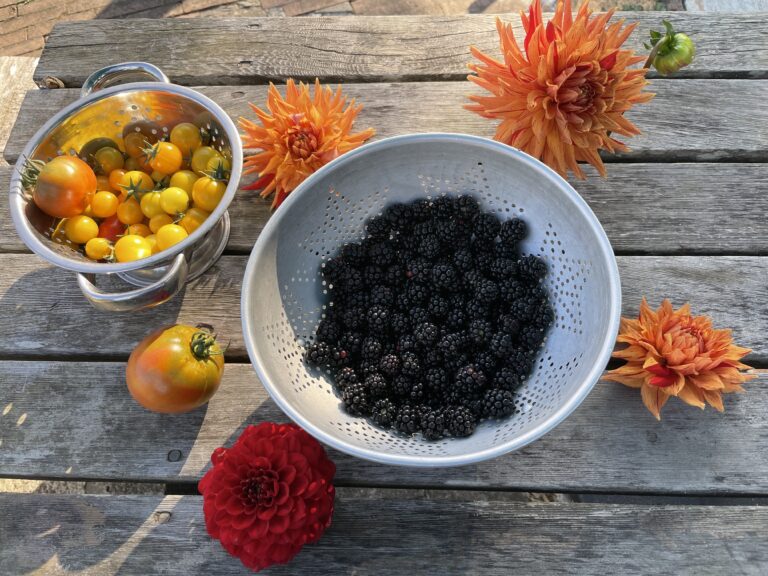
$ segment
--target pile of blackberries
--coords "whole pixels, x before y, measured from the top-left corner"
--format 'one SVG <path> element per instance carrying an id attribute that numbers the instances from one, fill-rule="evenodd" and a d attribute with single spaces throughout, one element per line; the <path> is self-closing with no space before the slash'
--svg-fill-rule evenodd
<path id="1" fill-rule="evenodd" d="M 496 214 L 482 211 L 473 196 L 465 195 L 391 205 L 366 223 L 366 236 L 361 242 L 345 244 L 336 255 L 323 263 L 320 271 L 329 295 L 324 316 L 316 329 L 315 342 L 306 348 L 306 362 L 330 372 L 347 413 L 372 419 L 377 425 L 407 434 L 420 432 L 429 440 L 450 436 L 461 437 L 471 435 L 480 419 L 509 417 L 515 410 L 515 391 L 530 373 L 554 315 L 542 282 L 548 268 L 538 256 L 520 254 L 520 243 L 528 232 L 525 222 L 517 217 L 502 222 Z"/>

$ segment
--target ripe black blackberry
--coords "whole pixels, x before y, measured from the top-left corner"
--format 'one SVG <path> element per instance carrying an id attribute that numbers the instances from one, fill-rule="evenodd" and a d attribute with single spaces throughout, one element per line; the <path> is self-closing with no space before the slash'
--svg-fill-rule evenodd
<path id="1" fill-rule="evenodd" d="M 334 380 L 339 390 L 343 392 L 349 385 L 359 382 L 359 379 L 354 369 L 350 367 L 344 367 L 335 374 Z"/>
<path id="2" fill-rule="evenodd" d="M 412 379 L 405 375 L 399 374 L 392 379 L 390 386 L 393 393 L 397 396 L 404 398 L 409 396 L 414 383 Z"/>
<path id="3" fill-rule="evenodd" d="M 444 357 L 442 364 L 449 373 L 454 374 L 462 367 L 470 363 L 468 354 L 464 353 L 460 353 L 449 357 Z"/>
<path id="4" fill-rule="evenodd" d="M 543 342 L 546 336 L 544 329 L 531 324 L 522 328 L 519 334 L 518 338 L 520 345 L 529 350 L 537 350 Z"/>
<path id="5" fill-rule="evenodd" d="M 396 254 L 392 245 L 387 241 L 378 241 L 370 244 L 368 248 L 368 261 L 373 264 L 382 267 L 388 266 L 394 263 L 396 259 Z"/>
<path id="6" fill-rule="evenodd" d="M 513 316 L 508 314 L 504 314 L 499 317 L 497 325 L 499 330 L 514 337 L 516 337 L 520 331 L 521 324 L 519 320 Z"/>
<path id="7" fill-rule="evenodd" d="M 339 278 L 345 274 L 347 269 L 347 264 L 341 256 L 336 256 L 324 262 L 321 266 L 321 273 L 325 280 L 332 283 L 336 282 Z"/>
<path id="8" fill-rule="evenodd" d="M 379 266 L 373 265 L 368 265 L 363 268 L 363 281 L 367 288 L 371 289 L 372 288 L 381 285 L 385 283 L 385 276 L 383 270 Z"/>
<path id="9" fill-rule="evenodd" d="M 537 309 L 532 318 L 533 325 L 546 331 L 554 321 L 554 311 L 550 303 L 544 299 Z"/>
<path id="10" fill-rule="evenodd" d="M 463 278 L 463 284 L 465 291 L 469 292 L 471 293 L 475 288 L 484 278 L 484 277 L 481 271 L 475 268 L 472 268 L 464 273 Z"/>
<path id="11" fill-rule="evenodd" d="M 477 283 L 474 289 L 474 295 L 475 299 L 488 306 L 493 306 L 497 301 L 499 297 L 499 289 L 497 283 L 489 279 L 483 279 Z"/>
<path id="12" fill-rule="evenodd" d="M 489 269 L 490 276 L 498 281 L 503 281 L 514 276 L 517 272 L 517 267 L 516 263 L 513 259 L 505 257 L 496 257 L 491 263 Z"/>
<path id="13" fill-rule="evenodd" d="M 437 440 L 442 438 L 446 435 L 448 431 L 446 423 L 444 410 L 438 408 L 436 409 L 426 407 L 421 409 L 420 418 L 420 425 L 422 433 L 427 440 Z"/>
<path id="14" fill-rule="evenodd" d="M 527 226 L 524 221 L 518 218 L 514 218 L 505 221 L 501 225 L 499 235 L 503 243 L 516 244 L 523 240 L 527 234 Z"/>
<path id="15" fill-rule="evenodd" d="M 457 248 L 453 254 L 452 262 L 458 271 L 465 272 L 474 269 L 474 257 L 471 251 L 466 248 Z"/>
<path id="16" fill-rule="evenodd" d="M 392 377 L 398 373 L 400 369 L 400 360 L 397 355 L 393 354 L 385 354 L 381 359 L 379 363 L 380 370 L 384 375 Z"/>
<path id="17" fill-rule="evenodd" d="M 518 320 L 521 324 L 529 322 L 537 312 L 541 303 L 528 295 L 524 297 L 510 302 L 507 309 L 510 316 Z"/>
<path id="18" fill-rule="evenodd" d="M 405 204 L 392 204 L 385 209 L 382 216 L 390 225 L 395 230 L 400 231 L 404 231 L 411 228 L 413 221 L 413 214 L 410 206 Z"/>
<path id="19" fill-rule="evenodd" d="M 488 245 L 478 245 L 476 244 L 472 246 L 475 250 L 474 254 L 475 264 L 475 269 L 481 272 L 485 276 L 490 275 L 491 267 L 495 259 L 495 255 L 490 251 Z"/>
<path id="20" fill-rule="evenodd" d="M 436 222 L 429 220 L 422 222 L 418 223 L 414 226 L 412 234 L 420 239 L 420 240 L 426 237 L 435 235 L 436 226 Z"/>
<path id="21" fill-rule="evenodd" d="M 468 329 L 468 335 L 473 345 L 478 349 L 482 349 L 488 345 L 493 334 L 493 326 L 491 322 L 482 318 L 476 318 L 470 322 Z"/>
<path id="22" fill-rule="evenodd" d="M 364 360 L 377 361 L 380 359 L 383 353 L 383 345 L 376 337 L 366 337 L 363 341 L 361 347 L 361 356 Z"/>
<path id="23" fill-rule="evenodd" d="M 345 305 L 339 314 L 342 323 L 347 330 L 356 330 L 361 327 L 365 323 L 366 317 L 365 308 L 361 306 L 353 306 Z"/>
<path id="24" fill-rule="evenodd" d="M 379 368 L 379 364 L 378 360 L 362 360 L 357 366 L 358 379 L 363 380 L 369 375 L 378 372 Z"/>
<path id="25" fill-rule="evenodd" d="M 489 349 L 497 358 L 502 359 L 514 353 L 516 347 L 514 338 L 510 334 L 500 331 L 493 334 L 489 345 Z"/>
<path id="26" fill-rule="evenodd" d="M 505 366 L 499 369 L 496 373 L 492 381 L 492 385 L 497 388 L 510 391 L 511 392 L 519 388 L 522 383 L 520 375 L 513 369 Z"/>
<path id="27" fill-rule="evenodd" d="M 414 378 L 420 375 L 421 371 L 421 366 L 417 355 L 413 352 L 403 352 L 400 357 L 400 369 L 403 375 Z"/>
<path id="28" fill-rule="evenodd" d="M 487 383 L 486 377 L 482 370 L 477 366 L 472 364 L 461 367 L 456 374 L 454 384 L 454 388 L 461 397 L 470 397 L 482 391 L 485 387 Z"/>
<path id="29" fill-rule="evenodd" d="M 344 297 L 350 294 L 363 291 L 365 286 L 365 285 L 361 271 L 354 268 L 347 268 L 345 272 L 332 286 L 332 290 L 340 294 Z"/>
<path id="30" fill-rule="evenodd" d="M 366 262 L 367 255 L 365 249 L 361 243 L 351 243 L 343 246 L 341 253 L 341 257 L 348 266 L 355 268 L 363 266 Z"/>
<path id="31" fill-rule="evenodd" d="M 429 368 L 439 366 L 443 364 L 442 354 L 438 350 L 434 348 L 429 348 L 422 351 L 421 359 L 422 359 L 423 368 Z"/>
<path id="32" fill-rule="evenodd" d="M 340 292 L 333 301 L 334 313 L 349 307 L 359 307 L 366 308 L 370 305 L 369 296 L 366 291 L 358 291 L 356 292 L 344 293 Z"/>
<path id="33" fill-rule="evenodd" d="M 408 309 L 408 315 L 411 321 L 412 325 L 416 326 L 417 325 L 430 320 L 429 314 L 425 308 L 419 306 L 415 306 Z"/>
<path id="34" fill-rule="evenodd" d="M 496 315 L 496 306 L 492 303 L 485 302 L 476 298 L 473 298 L 466 303 L 465 310 L 470 322 L 477 319 L 483 319 L 487 320 Z"/>
<path id="35" fill-rule="evenodd" d="M 440 196 L 433 201 L 432 211 L 437 218 L 444 220 L 448 220 L 457 214 L 457 207 L 453 198 L 448 196 Z"/>
<path id="36" fill-rule="evenodd" d="M 404 271 L 402 265 L 396 263 L 389 266 L 384 270 L 383 277 L 383 283 L 391 287 L 398 287 L 404 279 Z"/>
<path id="37" fill-rule="evenodd" d="M 449 432 L 452 436 L 459 437 L 466 437 L 471 435 L 475 430 L 477 423 L 477 418 L 469 408 L 462 406 L 449 407 L 445 412 L 445 420 Z"/>
<path id="38" fill-rule="evenodd" d="M 466 313 L 463 308 L 450 306 L 448 313 L 445 318 L 445 325 L 449 330 L 458 331 L 464 328 L 468 318 Z"/>
<path id="39" fill-rule="evenodd" d="M 432 213 L 432 209 L 431 202 L 425 198 L 413 201 L 410 206 L 413 218 L 417 222 L 423 222 L 429 219 Z"/>
<path id="40" fill-rule="evenodd" d="M 447 298 L 439 294 L 433 294 L 429 299 L 427 306 L 427 311 L 432 319 L 436 321 L 442 321 L 447 315 L 450 309 L 450 306 Z"/>
<path id="41" fill-rule="evenodd" d="M 429 389 L 439 395 L 447 395 L 448 389 L 451 383 L 447 373 L 443 368 L 437 367 L 431 367 L 426 372 L 424 378 L 424 382 Z"/>
<path id="42" fill-rule="evenodd" d="M 460 231 L 457 223 L 453 220 L 444 220 L 436 223 L 434 233 L 441 245 L 448 249 L 452 248 L 455 243 L 457 242 L 460 237 Z"/>
<path id="43" fill-rule="evenodd" d="M 523 278 L 533 281 L 537 281 L 543 278 L 547 272 L 547 265 L 541 258 L 534 255 L 528 255 L 521 257 L 517 264 L 518 274 Z"/>
<path id="44" fill-rule="evenodd" d="M 522 381 L 530 372 L 534 362 L 534 358 L 528 350 L 516 349 L 508 356 L 502 359 L 504 365 L 511 369 Z"/>
<path id="45" fill-rule="evenodd" d="M 374 398 L 377 398 L 386 396 L 388 392 L 388 385 L 386 380 L 380 373 L 373 373 L 366 376 L 364 383 L 369 395 Z"/>
<path id="46" fill-rule="evenodd" d="M 437 348 L 443 355 L 443 357 L 447 359 L 458 356 L 461 352 L 466 342 L 465 335 L 461 333 L 449 333 L 442 337 L 441 337 L 437 344 Z"/>
<path id="47" fill-rule="evenodd" d="M 328 366 L 332 353 L 332 348 L 326 342 L 316 342 L 309 345 L 305 353 L 305 360 L 311 365 L 318 367 L 324 367 Z"/>
<path id="48" fill-rule="evenodd" d="M 336 344 L 340 339 L 342 331 L 340 326 L 334 319 L 328 318 L 324 318 L 319 323 L 315 333 L 315 336 L 318 341 L 325 342 L 331 344 Z"/>
<path id="49" fill-rule="evenodd" d="M 429 297 L 430 291 L 425 285 L 413 283 L 409 283 L 406 288 L 406 295 L 410 306 L 416 306 L 424 304 Z"/>
<path id="50" fill-rule="evenodd" d="M 425 387 L 423 383 L 419 381 L 414 381 L 409 393 L 408 399 L 413 402 L 419 402 L 423 401 L 426 395 Z"/>
<path id="51" fill-rule="evenodd" d="M 383 239 L 389 236 L 391 227 L 389 222 L 382 216 L 376 216 L 367 221 L 366 227 L 367 235 L 372 238 Z"/>
<path id="52" fill-rule="evenodd" d="M 529 286 L 517 280 L 510 280 L 512 281 L 498 282 L 500 302 L 507 304 L 526 297 L 529 291 Z"/>
<path id="53" fill-rule="evenodd" d="M 410 321 L 408 317 L 405 313 L 399 312 L 394 312 L 391 317 L 391 330 L 396 336 L 400 336 L 410 331 L 411 325 Z"/>
<path id="54" fill-rule="evenodd" d="M 429 260 L 434 260 L 440 255 L 441 249 L 439 241 L 435 235 L 428 235 L 421 238 L 418 247 L 418 253 Z"/>
<path id="55" fill-rule="evenodd" d="M 456 205 L 459 218 L 465 222 L 471 222 L 480 211 L 479 205 L 476 199 L 469 195 L 460 195 L 456 201 Z"/>
<path id="56" fill-rule="evenodd" d="M 427 260 L 421 257 L 410 260 L 406 265 L 406 270 L 405 274 L 409 281 L 416 283 L 425 284 L 429 282 L 431 278 L 431 272 L 432 264 Z"/>
<path id="57" fill-rule="evenodd" d="M 432 322 L 422 322 L 414 328 L 413 336 L 418 347 L 426 348 L 432 346 L 436 343 L 439 336 L 439 330 Z"/>
<path id="58" fill-rule="evenodd" d="M 417 347 L 417 342 L 415 337 L 411 334 L 402 334 L 398 339 L 396 345 L 396 351 L 400 353 L 408 351 L 415 351 Z"/>
<path id="59" fill-rule="evenodd" d="M 388 330 L 391 313 L 390 309 L 379 305 L 372 305 L 368 310 L 366 314 L 366 319 L 369 332 L 380 334 L 384 333 Z"/>
<path id="60" fill-rule="evenodd" d="M 387 398 L 382 398 L 375 401 L 372 408 L 371 413 L 372 420 L 378 425 L 384 427 L 390 427 L 394 421 L 397 411 L 397 405 Z"/>
<path id="61" fill-rule="evenodd" d="M 496 419 L 505 417 L 511 415 L 514 411 L 514 398 L 511 392 L 501 389 L 490 389 L 485 392 L 483 399 L 482 410 L 483 417 Z"/>
<path id="62" fill-rule="evenodd" d="M 331 368 L 336 369 L 340 369 L 344 367 L 349 365 L 352 359 L 351 354 L 346 350 L 341 349 L 337 348 L 332 348 L 331 354 L 329 358 L 328 365 Z"/>
<path id="63" fill-rule="evenodd" d="M 359 416 L 368 416 L 371 410 L 370 399 L 367 386 L 359 381 L 346 387 L 342 394 L 342 401 L 344 408 L 349 414 Z"/>
<path id="64" fill-rule="evenodd" d="M 476 216 L 474 220 L 472 229 L 475 239 L 480 242 L 489 243 L 495 240 L 501 229 L 501 224 L 497 216 L 492 213 L 483 213 Z"/>
<path id="65" fill-rule="evenodd" d="M 417 408 L 409 404 L 403 404 L 397 411 L 393 424 L 395 429 L 404 434 L 413 434 L 420 430 L 419 413 Z"/>
<path id="66" fill-rule="evenodd" d="M 448 292 L 455 291 L 459 288 L 459 279 L 456 271 L 450 264 L 444 263 L 438 263 L 433 266 L 431 272 L 431 279 L 434 287 Z"/>
<path id="67" fill-rule="evenodd" d="M 473 362 L 476 365 L 487 375 L 495 374 L 498 363 L 496 356 L 491 352 L 487 350 L 483 350 L 474 355 Z"/>

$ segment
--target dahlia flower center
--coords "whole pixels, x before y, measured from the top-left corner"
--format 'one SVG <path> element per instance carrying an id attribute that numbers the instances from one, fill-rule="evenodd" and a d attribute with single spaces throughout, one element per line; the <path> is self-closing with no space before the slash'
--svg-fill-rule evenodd
<path id="1" fill-rule="evenodd" d="M 278 490 L 278 476 L 276 472 L 272 470 L 258 469 L 249 472 L 240 482 L 240 492 L 239 496 L 243 506 L 251 508 L 256 507 L 261 509 L 271 507 Z"/>
<path id="2" fill-rule="evenodd" d="M 311 127 L 298 126 L 289 130 L 288 137 L 288 146 L 292 156 L 304 160 L 311 156 L 318 149 L 318 139 Z"/>
<path id="3" fill-rule="evenodd" d="M 579 94 L 574 102 L 575 105 L 582 109 L 589 108 L 592 103 L 596 93 L 595 87 L 589 82 L 585 82 L 578 88 Z"/>

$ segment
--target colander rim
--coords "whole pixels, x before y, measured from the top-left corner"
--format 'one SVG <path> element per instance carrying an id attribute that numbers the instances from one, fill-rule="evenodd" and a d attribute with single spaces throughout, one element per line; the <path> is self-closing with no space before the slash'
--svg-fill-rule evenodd
<path id="1" fill-rule="evenodd" d="M 249 257 L 243 279 L 241 297 L 241 318 L 245 343 L 252 365 L 264 387 L 279 407 L 294 421 L 320 441 L 347 454 L 383 464 L 430 468 L 468 465 L 497 457 L 520 448 L 540 438 L 565 420 L 583 401 L 598 381 L 611 355 L 619 328 L 621 313 L 621 288 L 618 266 L 609 240 L 601 224 L 587 203 L 569 183 L 552 169 L 526 153 L 500 142 L 477 136 L 457 133 L 435 132 L 429 133 L 398 135 L 369 143 L 344 154 L 312 174 L 293 191 L 269 220 L 257 239 Z M 494 150 L 522 162 L 550 181 L 563 193 L 571 199 L 576 207 L 591 225 L 602 257 L 608 267 L 609 317 L 608 329 L 592 368 L 571 396 L 550 416 L 525 433 L 498 445 L 457 455 L 412 455 L 394 454 L 357 446 L 324 431 L 298 412 L 271 381 L 263 367 L 262 356 L 251 336 L 255 329 L 253 324 L 250 297 L 257 264 L 266 244 L 289 213 L 292 206 L 300 201 L 323 178 L 353 161 L 374 151 L 382 150 L 405 144 L 419 143 L 426 144 L 440 142 L 463 143 Z M 461 442 L 469 439 L 451 439 L 450 442 Z"/>

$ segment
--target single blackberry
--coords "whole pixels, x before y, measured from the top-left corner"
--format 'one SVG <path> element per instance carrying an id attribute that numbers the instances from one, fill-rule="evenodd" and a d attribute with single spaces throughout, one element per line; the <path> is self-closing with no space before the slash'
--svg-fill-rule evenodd
<path id="1" fill-rule="evenodd" d="M 483 417 L 483 396 L 479 397 L 475 397 L 471 399 L 468 399 L 458 405 L 464 406 L 469 409 L 474 416 L 476 421 L 480 421 Z"/>
<path id="2" fill-rule="evenodd" d="M 429 322 L 423 322 L 415 326 L 413 335 L 417 345 L 423 348 L 431 347 L 437 342 L 439 335 L 439 330 L 435 325 Z"/>
<path id="3" fill-rule="evenodd" d="M 429 235 L 422 238 L 419 243 L 418 249 L 418 253 L 429 260 L 435 260 L 439 255 L 441 250 L 439 241 L 435 235 Z"/>
<path id="4" fill-rule="evenodd" d="M 430 298 L 426 308 L 431 318 L 440 321 L 446 317 L 450 309 L 449 302 L 445 297 L 438 294 L 433 294 Z"/>
<path id="5" fill-rule="evenodd" d="M 392 379 L 391 384 L 391 389 L 394 394 L 401 397 L 407 397 L 409 396 L 414 383 L 409 377 L 403 374 L 399 374 Z"/>
<path id="6" fill-rule="evenodd" d="M 540 328 L 545 331 L 551 326 L 554 321 L 554 311 L 548 301 L 543 301 L 532 318 L 533 325 Z"/>
<path id="7" fill-rule="evenodd" d="M 476 199 L 470 195 L 460 195 L 456 201 L 456 205 L 459 217 L 466 222 L 471 222 L 480 211 L 479 205 Z"/>
<path id="8" fill-rule="evenodd" d="M 319 341 L 334 344 L 340 339 L 341 333 L 341 328 L 337 322 L 330 318 L 324 318 L 319 323 L 315 333 L 316 339 Z"/>
<path id="9" fill-rule="evenodd" d="M 522 220 L 517 218 L 513 218 L 502 223 L 499 235 L 503 243 L 516 244 L 523 240 L 527 234 L 527 228 L 526 223 Z"/>
<path id="10" fill-rule="evenodd" d="M 397 355 L 393 354 L 385 354 L 381 359 L 379 363 L 380 370 L 383 374 L 391 377 L 396 375 L 400 369 L 400 360 Z"/>
<path id="11" fill-rule="evenodd" d="M 419 199 L 412 202 L 410 206 L 413 218 L 417 222 L 423 222 L 429 219 L 432 212 L 431 202 L 427 199 Z"/>
<path id="12" fill-rule="evenodd" d="M 502 359 L 503 363 L 515 373 L 522 380 L 528 376 L 533 366 L 534 360 L 534 356 L 528 352 L 520 349 L 516 349 L 509 355 Z"/>
<path id="13" fill-rule="evenodd" d="M 474 237 L 478 242 L 489 243 L 495 240 L 501 229 L 501 224 L 497 216 L 492 213 L 483 213 L 476 216 L 474 220 L 472 229 Z"/>
<path id="14" fill-rule="evenodd" d="M 398 431 L 405 434 L 412 434 L 418 432 L 420 427 L 419 422 L 419 414 L 417 409 L 413 406 L 409 404 L 403 404 L 397 411 L 393 424 L 394 428 Z"/>
<path id="15" fill-rule="evenodd" d="M 350 294 L 363 291 L 364 289 L 364 283 L 362 274 L 359 270 L 352 268 L 347 268 L 345 274 L 337 280 L 337 282 L 332 285 L 332 289 L 345 297 Z"/>
<path id="16" fill-rule="evenodd" d="M 409 392 L 408 399 L 414 402 L 419 402 L 423 401 L 426 396 L 426 392 L 425 387 L 423 383 L 419 381 L 414 381 Z"/>
<path id="17" fill-rule="evenodd" d="M 405 276 L 412 282 L 425 284 L 429 282 L 431 275 L 431 269 L 432 267 L 429 261 L 423 258 L 416 258 L 406 264 L 406 269 Z"/>
<path id="18" fill-rule="evenodd" d="M 531 320 L 536 313 L 540 305 L 540 301 L 535 299 L 530 296 L 528 296 L 512 301 L 508 306 L 508 314 L 522 323 L 525 323 Z"/>
<path id="19" fill-rule="evenodd" d="M 391 324 L 390 324 L 393 334 L 399 336 L 406 333 L 410 331 L 411 325 L 410 320 L 406 314 L 401 312 L 394 312 L 391 317 Z"/>
<path id="20" fill-rule="evenodd" d="M 467 248 L 462 247 L 456 250 L 453 255 L 453 265 L 461 272 L 467 272 L 475 267 L 474 257 L 471 251 Z"/>
<path id="21" fill-rule="evenodd" d="M 493 353 L 487 350 L 482 350 L 474 355 L 473 362 L 484 374 L 489 375 L 495 373 L 498 361 Z"/>
<path id="22" fill-rule="evenodd" d="M 385 241 L 378 241 L 370 244 L 367 251 L 368 258 L 371 263 L 378 266 L 383 267 L 389 266 L 395 262 L 396 258 L 395 250 L 389 242 Z"/>
<path id="23" fill-rule="evenodd" d="M 445 415 L 445 419 L 449 433 L 453 436 L 458 437 L 466 437 L 471 435 L 474 431 L 477 424 L 477 418 L 469 408 L 462 406 L 455 406 L 446 410 Z"/>
<path id="24" fill-rule="evenodd" d="M 513 337 L 516 337 L 520 331 L 521 325 L 520 321 L 512 315 L 508 314 L 504 314 L 499 317 L 497 324 L 499 330 Z"/>
<path id="25" fill-rule="evenodd" d="M 366 314 L 366 319 L 369 331 L 379 334 L 382 334 L 386 332 L 388 328 L 391 315 L 391 310 L 380 305 L 372 305 L 368 310 Z"/>
<path id="26" fill-rule="evenodd" d="M 479 281 L 474 290 L 474 295 L 475 299 L 489 306 L 491 306 L 496 303 L 499 297 L 499 291 L 498 286 L 494 281 L 487 279 Z"/>
<path id="27" fill-rule="evenodd" d="M 500 389 L 490 389 L 485 392 L 483 399 L 482 413 L 483 417 L 496 419 L 510 416 L 514 411 L 514 399 L 512 393 L 506 390 Z"/>
<path id="28" fill-rule="evenodd" d="M 369 237 L 374 238 L 385 238 L 389 237 L 390 231 L 390 223 L 382 216 L 376 216 L 367 221 L 366 230 Z"/>
<path id="29" fill-rule="evenodd" d="M 363 280 L 366 286 L 369 288 L 377 287 L 385 282 L 385 275 L 382 269 L 375 265 L 368 265 L 363 268 Z"/>
<path id="30" fill-rule="evenodd" d="M 383 274 L 383 283 L 391 287 L 397 287 L 401 284 L 404 279 L 404 274 L 402 266 L 398 264 L 393 264 L 386 268 Z"/>
<path id="31" fill-rule="evenodd" d="M 454 268 L 449 264 L 443 263 L 439 263 L 434 265 L 431 271 L 431 276 L 434 287 L 447 291 L 456 291 L 459 286 L 459 278 Z"/>
<path id="32" fill-rule="evenodd" d="M 386 380 L 380 373 L 373 373 L 366 376 L 364 383 L 371 397 L 377 398 L 386 396 L 388 392 L 388 385 Z"/>
<path id="33" fill-rule="evenodd" d="M 440 196 L 433 201 L 432 211 L 435 216 L 440 219 L 447 220 L 451 218 L 457 214 L 457 208 L 454 198 L 447 196 Z"/>
<path id="34" fill-rule="evenodd" d="M 483 273 L 485 277 L 490 276 L 491 269 L 496 257 L 492 252 L 489 245 L 477 246 L 479 245 L 472 245 L 476 250 L 474 256 L 476 269 Z"/>
<path id="35" fill-rule="evenodd" d="M 439 395 L 446 395 L 451 382 L 450 381 L 447 373 L 443 368 L 437 367 L 433 367 L 428 369 L 424 377 L 424 382 L 428 388 Z"/>
<path id="36" fill-rule="evenodd" d="M 493 244 L 493 255 L 497 258 L 511 259 L 516 262 L 520 256 L 518 244 L 513 244 L 502 240 Z"/>
<path id="37" fill-rule="evenodd" d="M 529 350 L 535 351 L 541 346 L 546 336 L 545 330 L 535 325 L 527 325 L 522 328 L 518 337 L 518 340 L 521 346 Z"/>
<path id="38" fill-rule="evenodd" d="M 435 225 L 436 223 L 430 220 L 426 220 L 428 221 L 421 222 L 415 225 L 413 229 L 412 234 L 420 239 L 420 240 L 426 237 L 435 235 L 436 226 Z"/>
<path id="39" fill-rule="evenodd" d="M 394 291 L 390 287 L 383 285 L 379 285 L 372 288 L 370 291 L 369 301 L 371 305 L 380 305 L 389 309 L 394 303 Z"/>
<path id="40" fill-rule="evenodd" d="M 500 301 L 508 304 L 522 298 L 525 298 L 528 293 L 528 286 L 517 280 L 513 280 L 509 281 L 501 282 L 498 284 Z"/>
<path id="41" fill-rule="evenodd" d="M 340 369 L 350 364 L 352 359 L 352 355 L 346 350 L 338 348 L 333 348 L 329 360 L 329 367 L 336 369 Z"/>
<path id="42" fill-rule="evenodd" d="M 429 297 L 429 289 L 425 286 L 421 284 L 409 283 L 406 289 L 406 294 L 408 301 L 411 306 L 417 306 L 426 302 Z"/>
<path id="43" fill-rule="evenodd" d="M 488 319 L 495 315 L 495 306 L 491 303 L 485 302 L 475 298 L 473 298 L 466 303 L 465 310 L 470 321 L 477 319 Z"/>
<path id="44" fill-rule="evenodd" d="M 414 306 L 408 310 L 408 314 L 412 324 L 414 326 L 430 320 L 429 314 L 426 309 L 418 306 Z"/>
<path id="45" fill-rule="evenodd" d="M 434 233 L 440 243 L 447 248 L 452 248 L 459 239 L 460 237 L 460 233 L 458 225 L 454 220 L 444 220 L 436 223 Z"/>
<path id="46" fill-rule="evenodd" d="M 321 273 L 325 280 L 329 282 L 334 283 L 347 272 L 347 264 L 341 256 L 336 256 L 324 262 L 321 266 Z"/>
<path id="47" fill-rule="evenodd" d="M 371 410 L 370 399 L 366 385 L 360 382 L 356 382 L 346 387 L 342 394 L 342 402 L 346 411 L 352 415 L 361 416 L 365 416 L 369 415 Z"/>
<path id="48" fill-rule="evenodd" d="M 487 346 L 493 333 L 493 326 L 489 321 L 481 318 L 476 318 L 470 322 L 468 329 L 468 334 L 471 341 L 479 350 Z"/>
<path id="49" fill-rule="evenodd" d="M 473 364 L 469 364 L 464 366 L 457 371 L 454 382 L 454 388 L 461 397 L 470 397 L 475 395 L 484 389 L 487 383 L 487 379 L 484 372 L 478 366 Z"/>
<path id="50" fill-rule="evenodd" d="M 364 379 L 371 374 L 378 372 L 378 360 L 362 360 L 357 367 L 357 372 L 359 376 L 359 379 Z"/>
<path id="51" fill-rule="evenodd" d="M 334 380 L 339 390 L 343 392 L 349 385 L 359 382 L 357 374 L 353 368 L 349 367 L 344 367 L 336 373 Z"/>
<path id="52" fill-rule="evenodd" d="M 350 243 L 345 245 L 344 245 L 341 251 L 341 257 L 346 264 L 354 268 L 363 266 L 366 262 L 366 252 L 362 244 L 358 243 Z"/>
<path id="53" fill-rule="evenodd" d="M 379 426 L 387 428 L 391 426 L 394 421 L 397 411 L 397 407 L 389 398 L 382 398 L 375 401 L 372 408 L 371 413 L 372 420 Z"/>
<path id="54" fill-rule="evenodd" d="M 445 436 L 448 432 L 445 417 L 444 411 L 440 409 L 422 408 L 420 418 L 421 431 L 425 439 L 430 440 L 438 440 Z"/>
<path id="55" fill-rule="evenodd" d="M 491 277 L 497 280 L 502 281 L 512 277 L 516 274 L 517 270 L 516 262 L 513 259 L 504 257 L 496 257 L 491 263 L 489 269 L 489 273 Z"/>
<path id="56" fill-rule="evenodd" d="M 422 360 L 423 367 L 429 368 L 432 367 L 441 366 L 443 362 L 441 353 L 436 349 L 432 348 L 426 350 L 422 352 L 421 360 Z"/>
<path id="57" fill-rule="evenodd" d="M 446 360 L 459 355 L 462 351 L 466 343 L 465 336 L 461 333 L 448 333 L 439 340 L 437 344 L 438 349 Z"/>
<path id="58" fill-rule="evenodd" d="M 308 346 L 305 355 L 306 362 L 317 367 L 325 367 L 329 365 L 332 353 L 332 349 L 326 342 L 316 342 Z"/>
<path id="59" fill-rule="evenodd" d="M 502 359 L 514 353 L 515 349 L 515 342 L 512 336 L 504 332 L 495 332 L 492 337 L 489 346 L 489 350 L 498 358 Z"/>
<path id="60" fill-rule="evenodd" d="M 402 373 L 406 376 L 414 378 L 418 376 L 421 371 L 421 366 L 417 355 L 412 352 L 403 352 L 400 357 L 401 364 L 400 368 Z"/>
<path id="61" fill-rule="evenodd" d="M 474 268 L 464 273 L 463 278 L 463 283 L 466 290 L 470 292 L 474 290 L 477 285 L 484 279 L 484 277 L 481 271 Z"/>
<path id="62" fill-rule="evenodd" d="M 352 306 L 347 305 L 340 311 L 340 318 L 344 326 L 349 330 L 355 330 L 359 328 L 364 324 L 366 316 L 365 308 L 361 306 Z"/>
<path id="63" fill-rule="evenodd" d="M 396 351 L 399 353 L 410 351 L 415 351 L 417 348 L 417 342 L 415 337 L 411 334 L 402 334 L 398 340 L 396 346 Z"/>
<path id="64" fill-rule="evenodd" d="M 361 355 L 364 360 L 377 361 L 380 359 L 383 353 L 383 344 L 376 338 L 372 337 L 368 337 L 363 340 L 361 347 Z"/>
<path id="65" fill-rule="evenodd" d="M 518 388 L 522 383 L 521 377 L 517 373 L 516 371 L 511 368 L 505 366 L 497 371 L 492 381 L 494 387 L 512 392 Z"/>
<path id="66" fill-rule="evenodd" d="M 547 272 L 547 265 L 540 257 L 533 255 L 525 255 L 517 262 L 518 273 L 521 277 L 533 281 L 537 281 L 543 278 Z"/>
<path id="67" fill-rule="evenodd" d="M 405 204 L 392 204 L 385 209 L 382 216 L 390 225 L 394 230 L 403 231 L 410 229 L 413 222 L 413 214 L 410 206 Z"/>
<path id="68" fill-rule="evenodd" d="M 450 330 L 457 331 L 463 329 L 467 321 L 467 315 L 463 308 L 451 307 L 445 319 L 445 326 Z"/>

